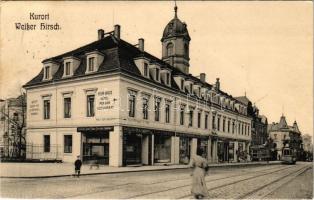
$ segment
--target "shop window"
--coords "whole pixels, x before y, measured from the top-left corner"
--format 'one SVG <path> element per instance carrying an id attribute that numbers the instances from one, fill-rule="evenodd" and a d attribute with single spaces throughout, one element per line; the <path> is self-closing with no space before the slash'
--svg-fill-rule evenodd
<path id="1" fill-rule="evenodd" d="M 135 101 L 136 99 L 135 95 L 129 95 L 129 117 L 135 117 Z"/>
<path id="2" fill-rule="evenodd" d="M 71 118 L 71 99 L 70 97 L 66 97 L 65 99 L 64 97 L 64 118 Z"/>
<path id="3" fill-rule="evenodd" d="M 170 123 L 170 104 L 166 104 L 165 111 L 166 117 L 165 121 L 167 122 L 165 123 Z"/>
<path id="4" fill-rule="evenodd" d="M 95 116 L 95 107 L 94 109 L 95 103 L 95 95 L 87 95 L 87 117 L 91 117 Z"/>
<path id="5" fill-rule="evenodd" d="M 198 128 L 202 127 L 201 126 L 201 113 L 199 111 L 198 116 Z"/>
<path id="6" fill-rule="evenodd" d="M 205 129 L 208 129 L 208 114 L 206 114 L 205 117 L 205 122 L 204 120 L 205 124 L 204 122 L 205 126 Z"/>
<path id="7" fill-rule="evenodd" d="M 50 100 L 44 100 L 44 119 L 50 119 Z"/>
<path id="8" fill-rule="evenodd" d="M 149 102 L 147 98 L 143 98 L 143 119 L 148 119 L 148 102 Z"/>
<path id="9" fill-rule="evenodd" d="M 64 135 L 64 153 L 72 153 L 72 135 Z"/>
<path id="10" fill-rule="evenodd" d="M 44 152 L 50 152 L 50 135 L 44 135 Z"/>

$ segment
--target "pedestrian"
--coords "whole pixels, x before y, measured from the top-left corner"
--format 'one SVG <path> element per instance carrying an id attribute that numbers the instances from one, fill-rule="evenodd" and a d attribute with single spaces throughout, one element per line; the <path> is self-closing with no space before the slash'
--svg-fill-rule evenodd
<path id="1" fill-rule="evenodd" d="M 197 148 L 197 154 L 192 157 L 190 162 L 190 166 L 192 169 L 193 170 L 191 175 L 192 177 L 192 185 L 191 192 L 195 199 L 207 199 L 209 196 L 208 190 L 206 186 L 205 177 L 209 168 L 208 165 L 208 163 L 206 159 L 202 157 L 203 151 L 203 149 L 199 148 Z"/>
<path id="2" fill-rule="evenodd" d="M 80 156 L 77 156 L 77 160 L 74 162 L 75 168 L 75 174 L 79 179 L 81 167 L 82 165 L 82 161 L 80 160 Z"/>

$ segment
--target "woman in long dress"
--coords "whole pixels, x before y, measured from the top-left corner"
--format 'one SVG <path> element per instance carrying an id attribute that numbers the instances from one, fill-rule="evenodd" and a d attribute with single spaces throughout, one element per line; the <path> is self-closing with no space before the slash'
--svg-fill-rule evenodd
<path id="1" fill-rule="evenodd" d="M 192 187 L 191 192 L 195 199 L 201 199 L 205 198 L 205 199 L 209 197 L 208 189 L 207 189 L 205 180 L 205 176 L 207 173 L 208 167 L 208 163 L 206 159 L 202 157 L 203 151 L 201 148 L 198 148 L 197 151 L 197 155 L 194 155 L 191 159 L 190 163 L 190 167 L 193 168 L 192 177 Z"/>

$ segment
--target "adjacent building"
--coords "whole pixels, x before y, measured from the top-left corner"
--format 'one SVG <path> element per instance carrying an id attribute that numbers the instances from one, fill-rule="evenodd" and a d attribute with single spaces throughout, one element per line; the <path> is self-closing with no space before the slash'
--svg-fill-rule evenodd
<path id="1" fill-rule="evenodd" d="M 295 150 L 297 155 L 297 158 L 300 159 L 302 152 L 303 154 L 302 138 L 301 133 L 299 129 L 296 121 L 294 121 L 293 125 L 289 126 L 286 121 L 286 119 L 284 115 L 282 115 L 280 119 L 279 123 L 273 123 L 268 125 L 269 136 L 272 140 L 274 142 L 277 153 L 277 158 L 279 161 L 282 155 L 282 151 L 283 147 L 289 147 Z"/>
<path id="2" fill-rule="evenodd" d="M 56 159 L 72 163 L 78 155 L 82 156 L 84 162 L 97 162 L 116 166 L 135 165 L 139 164 L 150 165 L 161 163 L 183 164 L 189 162 L 190 156 L 196 152 L 197 147 L 205 149 L 204 155 L 210 162 L 237 161 L 237 152 L 248 152 L 251 136 L 251 117 L 247 115 L 247 105 L 221 90 L 219 77 L 213 85 L 206 82 L 206 76 L 203 72 L 199 78 L 189 74 L 189 51 L 191 39 L 188 32 L 187 25 L 177 17 L 177 7 L 175 7 L 175 16 L 165 27 L 161 39 L 162 57 L 158 58 L 145 51 L 143 38 L 139 39 L 137 45 L 133 45 L 121 39 L 121 29 L 120 25 L 115 25 L 113 31 L 105 33 L 102 29 L 98 30 L 98 40 L 74 50 L 54 57 L 43 60 L 43 67 L 39 74 L 24 86 L 27 92 L 27 141 L 32 144 L 26 156 L 30 159 Z"/>

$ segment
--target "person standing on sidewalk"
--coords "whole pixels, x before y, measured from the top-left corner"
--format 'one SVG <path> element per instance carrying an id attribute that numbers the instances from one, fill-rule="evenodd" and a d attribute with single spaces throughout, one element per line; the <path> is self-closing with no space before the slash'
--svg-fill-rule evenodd
<path id="1" fill-rule="evenodd" d="M 80 156 L 77 156 L 77 160 L 74 162 L 75 168 L 75 174 L 79 179 L 81 167 L 82 165 L 82 161 L 80 160 Z"/>
<path id="2" fill-rule="evenodd" d="M 193 170 L 192 175 L 191 173 L 192 179 L 192 185 L 191 192 L 195 199 L 205 199 L 209 198 L 209 195 L 207 187 L 206 188 L 205 176 L 207 173 L 208 169 L 209 169 L 207 160 L 206 159 L 202 157 L 203 151 L 203 149 L 199 148 L 197 148 L 197 154 L 192 157 L 190 162 L 190 166 Z"/>

